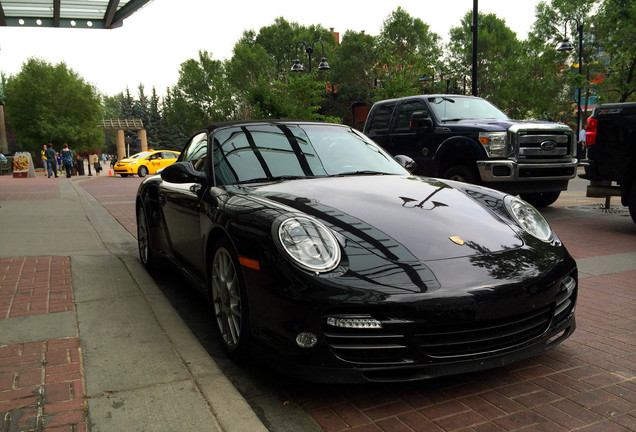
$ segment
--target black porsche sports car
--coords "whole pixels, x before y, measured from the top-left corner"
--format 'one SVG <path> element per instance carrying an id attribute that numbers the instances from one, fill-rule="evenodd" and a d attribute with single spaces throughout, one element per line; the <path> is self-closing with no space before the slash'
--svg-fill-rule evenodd
<path id="1" fill-rule="evenodd" d="M 475 185 L 412 175 L 406 169 L 413 160 L 398 155 L 395 159 L 358 131 L 343 125 L 273 120 L 223 123 L 209 126 L 190 137 L 176 163 L 142 181 L 136 199 L 140 261 L 151 270 L 161 258 L 170 260 L 210 297 L 210 310 L 227 354 L 235 356 L 255 355 L 284 372 L 310 380 L 336 382 L 405 381 L 473 371 L 505 365 L 552 348 L 570 336 L 575 328 L 575 308 L 578 284 L 576 263 L 536 208 L 515 197 Z"/>

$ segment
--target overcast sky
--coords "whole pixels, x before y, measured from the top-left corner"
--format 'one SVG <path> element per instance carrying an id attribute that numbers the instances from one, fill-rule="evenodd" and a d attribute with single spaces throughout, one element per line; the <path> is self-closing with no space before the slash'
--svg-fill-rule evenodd
<path id="1" fill-rule="evenodd" d="M 181 63 L 191 58 L 198 58 L 198 50 L 210 51 L 215 59 L 231 58 L 233 46 L 247 29 L 258 31 L 261 27 L 271 25 L 276 17 L 283 17 L 288 21 L 305 25 L 318 24 L 344 34 L 346 30 L 363 31 L 372 35 L 378 35 L 383 23 L 392 12 L 401 6 L 412 16 L 420 19 L 430 26 L 431 30 L 447 41 L 450 28 L 459 26 L 461 18 L 465 13 L 472 10 L 473 0 L 410 0 L 392 1 L 324 0 L 313 2 L 294 0 L 240 0 L 228 1 L 198 0 L 154 0 L 125 20 L 122 27 L 113 30 L 81 29 L 0 27 L 0 70 L 6 75 L 13 75 L 19 72 L 23 63 L 30 57 L 39 57 L 55 65 L 63 60 L 67 65 L 104 94 L 113 95 L 123 91 L 127 86 L 136 98 L 138 85 L 142 82 L 148 95 L 155 86 L 160 95 L 177 82 Z M 526 39 L 535 19 L 535 8 L 540 0 L 478 0 L 480 13 L 494 13 L 516 32 L 519 39 Z"/>

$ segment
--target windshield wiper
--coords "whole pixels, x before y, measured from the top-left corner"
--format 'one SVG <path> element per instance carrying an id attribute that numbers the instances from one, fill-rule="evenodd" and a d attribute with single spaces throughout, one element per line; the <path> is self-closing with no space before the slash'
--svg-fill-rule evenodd
<path id="1" fill-rule="evenodd" d="M 465 120 L 462 118 L 454 118 L 452 119 L 445 119 L 441 121 L 443 122 L 456 121 Z"/>
<path id="2" fill-rule="evenodd" d="M 369 170 L 360 170 L 358 171 L 354 171 L 335 174 L 332 176 L 345 176 L 364 175 L 387 175 L 388 173 Z"/>
<path id="3" fill-rule="evenodd" d="M 264 182 L 278 181 L 282 180 L 286 180 L 305 179 L 309 177 L 305 176 L 299 176 L 285 175 L 283 176 L 277 176 L 258 178 L 251 179 L 237 182 L 237 184 L 257 183 Z"/>

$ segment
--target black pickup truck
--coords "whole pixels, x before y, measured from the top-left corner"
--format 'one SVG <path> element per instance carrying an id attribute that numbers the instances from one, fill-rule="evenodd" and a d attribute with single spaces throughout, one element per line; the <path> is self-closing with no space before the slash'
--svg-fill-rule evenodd
<path id="1" fill-rule="evenodd" d="M 587 154 L 588 159 L 584 161 L 585 172 L 579 176 L 590 181 L 587 190 L 587 197 L 603 197 L 620 196 L 622 205 L 628 206 L 632 218 L 636 224 L 636 101 L 626 103 L 614 103 L 600 105 L 594 109 L 587 122 L 586 136 Z"/>
<path id="2" fill-rule="evenodd" d="M 537 207 L 550 205 L 558 199 L 560 192 L 567 189 L 568 181 L 575 177 L 578 163 L 576 156 L 576 139 L 571 129 L 566 125 L 548 122 L 511 120 L 504 113 L 484 99 L 470 96 L 446 95 L 422 95 L 376 102 L 371 109 L 363 132 L 393 155 L 407 155 L 417 163 L 413 173 L 419 175 L 445 178 L 479 184 L 520 196 Z"/>

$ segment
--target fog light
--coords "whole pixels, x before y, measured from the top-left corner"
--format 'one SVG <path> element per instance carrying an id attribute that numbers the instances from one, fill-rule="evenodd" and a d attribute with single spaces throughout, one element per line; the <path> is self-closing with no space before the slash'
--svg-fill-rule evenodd
<path id="1" fill-rule="evenodd" d="M 504 165 L 497 165 L 493 167 L 492 171 L 494 176 L 499 177 L 507 177 L 511 176 L 512 173 L 509 167 Z"/>
<path id="2" fill-rule="evenodd" d="M 332 326 L 346 328 L 375 328 L 377 329 L 382 328 L 382 323 L 379 321 L 367 315 L 360 316 L 331 316 L 327 318 L 327 324 Z"/>
<path id="3" fill-rule="evenodd" d="M 297 335 L 296 340 L 297 345 L 302 348 L 310 348 L 314 347 L 317 343 L 317 336 L 310 332 L 302 332 Z"/>

